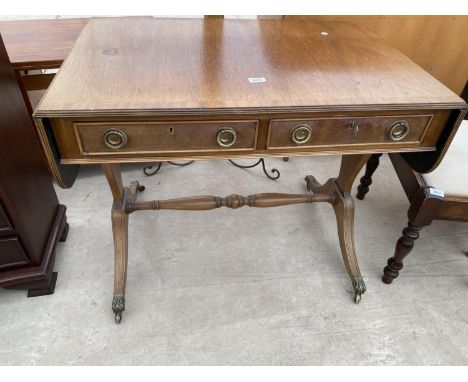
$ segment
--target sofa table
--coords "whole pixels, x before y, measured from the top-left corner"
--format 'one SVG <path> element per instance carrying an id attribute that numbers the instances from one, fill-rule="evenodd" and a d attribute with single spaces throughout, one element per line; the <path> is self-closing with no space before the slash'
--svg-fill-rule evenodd
<path id="1" fill-rule="evenodd" d="M 117 324 L 121 319 L 125 306 L 128 248 L 128 216 L 138 210 L 208 210 L 217 208 L 270 207 L 301 203 L 326 202 L 331 204 L 335 212 L 342 257 L 355 292 L 355 302 L 359 302 L 366 289 L 356 258 L 353 236 L 354 205 L 350 192 L 355 178 L 372 153 L 402 152 L 410 165 L 419 171 L 430 171 L 439 163 L 468 107 L 464 101 L 399 52 L 368 31 L 349 24 L 285 20 L 160 19 L 150 17 L 96 18 L 88 22 L 35 112 L 38 130 L 52 171 L 59 186 L 71 188 L 77 173 L 66 169 L 86 164 L 101 164 L 113 195 L 112 220 L 115 256 L 113 310 Z M 264 193 L 246 196 L 190 196 L 179 199 L 139 201 L 137 195 L 145 188 L 134 181 L 126 188 L 122 183 L 119 164 L 132 162 L 306 156 L 325 154 L 343 155 L 338 176 L 320 185 L 311 174 L 305 178 L 307 189 L 303 194 Z"/>

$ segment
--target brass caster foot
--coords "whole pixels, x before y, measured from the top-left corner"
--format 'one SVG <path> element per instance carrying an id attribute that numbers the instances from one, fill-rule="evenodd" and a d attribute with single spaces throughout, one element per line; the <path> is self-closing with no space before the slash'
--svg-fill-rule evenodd
<path id="1" fill-rule="evenodd" d="M 120 324 L 122 317 L 122 313 L 116 313 L 115 316 L 115 320 L 116 324 Z"/>
<path id="2" fill-rule="evenodd" d="M 354 303 L 359 304 L 361 300 L 361 294 L 355 293 L 354 298 Z"/>
<path id="3" fill-rule="evenodd" d="M 125 299 L 124 295 L 114 295 L 112 303 L 112 309 L 115 315 L 115 321 L 117 325 L 121 322 L 122 316 L 123 311 L 125 311 Z"/>
<path id="4" fill-rule="evenodd" d="M 366 287 L 364 282 L 362 278 L 358 278 L 354 281 L 353 286 L 353 288 L 355 293 L 354 297 L 354 301 L 357 305 L 361 300 L 361 297 L 364 292 L 366 291 Z"/>

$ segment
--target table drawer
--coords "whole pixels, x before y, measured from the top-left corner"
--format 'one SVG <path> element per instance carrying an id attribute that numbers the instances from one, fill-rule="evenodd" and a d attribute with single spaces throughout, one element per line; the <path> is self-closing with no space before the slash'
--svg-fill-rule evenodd
<path id="1" fill-rule="evenodd" d="M 267 148 L 280 148 L 326 146 L 375 144 L 379 143 L 383 144 L 400 142 L 404 144 L 420 142 L 433 116 L 432 114 L 415 116 L 411 115 L 398 116 L 329 118 L 305 119 L 285 119 L 271 120 L 270 124 Z"/>
<path id="2" fill-rule="evenodd" d="M 82 155 L 102 155 L 142 153 L 159 153 L 193 151 L 199 152 L 210 151 L 246 151 L 255 149 L 256 142 L 258 121 L 254 120 L 234 121 L 153 122 L 96 122 L 74 123 L 75 130 Z"/>

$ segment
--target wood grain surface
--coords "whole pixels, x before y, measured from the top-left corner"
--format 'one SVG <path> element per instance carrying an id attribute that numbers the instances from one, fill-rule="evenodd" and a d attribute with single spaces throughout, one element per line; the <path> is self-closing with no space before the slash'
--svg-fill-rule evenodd
<path id="1" fill-rule="evenodd" d="M 468 80 L 468 25 L 468 16 L 464 15 L 450 16 L 443 16 L 439 15 L 433 16 L 396 16 L 392 15 L 378 16 L 347 16 L 284 16 L 290 18 L 313 21 L 331 21 L 343 23 L 353 23 L 369 30 L 381 37 L 390 45 L 396 48 L 448 87 L 457 94 L 461 94 Z"/>
<path id="2" fill-rule="evenodd" d="M 459 107 L 465 103 L 460 98 L 398 51 L 367 30 L 345 23 L 290 20 L 157 19 L 150 17 L 130 17 L 126 18 L 96 18 L 90 20 L 36 111 L 36 116 L 95 115 L 156 114 L 225 111 L 232 112 L 314 110 L 322 108 L 351 109 L 413 108 L 417 105 L 430 105 L 434 107 Z M 265 79 L 265 82 L 250 82 L 248 78 Z"/>
<path id="3" fill-rule="evenodd" d="M 12 65 L 15 70 L 40 69 L 51 67 L 55 68 L 59 67 L 70 52 L 84 26 L 86 25 L 88 19 L 81 19 L 63 19 L 29 20 L 0 21 L 0 30 Z"/>
<path id="4" fill-rule="evenodd" d="M 271 120 L 270 125 L 269 138 L 267 144 L 269 148 L 280 148 L 295 147 L 299 146 L 291 138 L 293 132 L 296 127 L 302 124 L 309 126 L 311 130 L 311 139 L 307 142 L 300 145 L 301 147 L 316 146 L 331 146 L 340 144 L 343 145 L 383 144 L 392 142 L 388 135 L 387 131 L 392 124 L 399 120 L 399 116 L 390 116 L 392 117 L 344 118 L 333 118 L 299 119 Z M 432 115 L 425 115 L 413 116 L 402 116 L 401 120 L 407 121 L 410 127 L 409 132 L 405 138 L 399 141 L 406 144 L 410 142 L 418 144 L 426 128 L 432 119 Z M 355 129 L 350 128 L 355 125 Z"/>
<path id="5" fill-rule="evenodd" d="M 256 144 L 257 127 L 258 121 L 216 121 L 212 122 L 198 121 L 167 123 L 161 122 L 138 122 L 118 123 L 114 122 L 104 123 L 75 123 L 75 129 L 79 145 L 83 155 L 92 154 L 96 155 L 115 154 L 116 152 L 130 154 L 147 153 L 191 151 L 254 151 Z M 125 147 L 117 149 L 110 148 L 105 145 L 102 138 L 105 131 L 112 128 L 117 129 L 125 134 L 128 140 Z M 216 132 L 223 127 L 233 128 L 236 133 L 236 139 L 232 146 L 224 148 L 219 145 L 215 138 Z"/>

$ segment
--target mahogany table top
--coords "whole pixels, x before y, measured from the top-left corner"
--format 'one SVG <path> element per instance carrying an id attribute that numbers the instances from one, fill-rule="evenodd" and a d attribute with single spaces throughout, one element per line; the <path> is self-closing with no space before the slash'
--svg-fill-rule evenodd
<path id="1" fill-rule="evenodd" d="M 119 115 L 150 115 L 196 113 L 236 113 L 332 110 L 363 110 L 445 108 L 456 108 L 465 105 L 463 100 L 401 53 L 367 30 L 348 23 L 283 20 L 164 19 L 146 17 L 125 17 L 121 18 L 93 18 L 87 23 L 75 45 L 36 111 L 36 116 Z"/>

